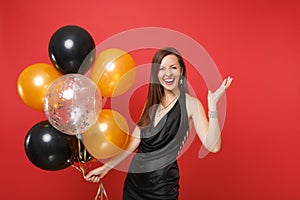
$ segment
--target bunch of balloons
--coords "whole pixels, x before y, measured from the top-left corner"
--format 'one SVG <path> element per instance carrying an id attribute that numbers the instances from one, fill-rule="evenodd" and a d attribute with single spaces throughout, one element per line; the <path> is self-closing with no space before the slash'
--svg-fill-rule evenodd
<path id="1" fill-rule="evenodd" d="M 17 88 L 19 96 L 24 103 L 33 110 L 44 112 L 47 119 L 35 124 L 27 133 L 24 144 L 27 157 L 35 166 L 45 170 L 60 170 L 74 164 L 74 162 L 86 162 L 92 158 L 99 159 L 105 159 L 113 156 L 121 152 L 126 146 L 129 139 L 128 127 L 126 119 L 117 111 L 103 108 L 104 103 L 103 99 L 120 95 L 127 91 L 132 85 L 135 79 L 135 63 L 132 57 L 126 51 L 116 48 L 107 49 L 97 54 L 94 41 L 91 35 L 85 30 L 78 26 L 70 25 L 59 28 L 51 37 L 48 48 L 49 56 L 52 64 L 40 63 L 33 64 L 24 69 L 19 76 L 17 83 Z"/>

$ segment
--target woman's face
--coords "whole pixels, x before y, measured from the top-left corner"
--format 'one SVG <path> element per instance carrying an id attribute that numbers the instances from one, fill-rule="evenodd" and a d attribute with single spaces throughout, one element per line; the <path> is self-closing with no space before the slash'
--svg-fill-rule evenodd
<path id="1" fill-rule="evenodd" d="M 174 55 L 167 55 L 162 59 L 161 64 L 159 68 L 158 75 L 158 79 L 160 83 L 164 88 L 164 89 L 173 91 L 174 89 L 178 89 L 178 83 L 180 78 L 181 72 L 181 67 L 178 61 L 178 58 Z"/>

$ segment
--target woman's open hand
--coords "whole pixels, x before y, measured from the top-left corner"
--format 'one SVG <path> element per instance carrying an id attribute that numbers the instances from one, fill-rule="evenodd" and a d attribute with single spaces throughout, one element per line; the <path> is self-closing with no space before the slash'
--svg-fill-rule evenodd
<path id="1" fill-rule="evenodd" d="M 216 106 L 218 101 L 225 92 L 229 87 L 230 86 L 233 79 L 230 76 L 225 79 L 224 80 L 218 89 L 214 92 L 213 93 L 210 89 L 208 92 L 208 107 L 209 111 L 216 111 Z"/>

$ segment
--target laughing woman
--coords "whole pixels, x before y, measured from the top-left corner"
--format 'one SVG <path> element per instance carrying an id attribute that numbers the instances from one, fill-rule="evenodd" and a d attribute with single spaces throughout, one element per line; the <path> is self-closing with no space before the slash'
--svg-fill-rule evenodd
<path id="1" fill-rule="evenodd" d="M 153 58 L 152 62 L 149 89 L 147 98 L 143 112 L 132 134 L 131 140 L 128 145 L 126 151 L 112 158 L 103 165 L 89 172 L 85 177 L 87 181 L 94 182 L 98 182 L 112 169 L 137 149 L 137 151 L 133 158 L 124 184 L 123 195 L 123 200 L 159 200 L 163 199 L 174 200 L 178 200 L 179 180 L 179 171 L 177 161 L 177 157 L 188 135 L 190 129 L 193 125 L 198 136 L 204 146 L 211 152 L 215 152 L 219 151 L 221 144 L 221 133 L 219 125 L 217 109 L 217 102 L 229 87 L 232 81 L 232 77 L 227 77 L 215 92 L 208 91 L 208 116 L 207 116 L 202 104 L 196 97 L 189 95 L 187 87 L 186 72 L 186 67 L 183 59 L 179 52 L 173 48 L 165 48 L 157 51 Z"/>

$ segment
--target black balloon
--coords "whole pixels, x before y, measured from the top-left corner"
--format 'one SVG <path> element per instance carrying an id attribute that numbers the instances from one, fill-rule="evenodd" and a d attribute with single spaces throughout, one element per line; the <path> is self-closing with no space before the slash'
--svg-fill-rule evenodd
<path id="1" fill-rule="evenodd" d="M 47 121 L 42 121 L 33 126 L 28 132 L 26 136 L 25 143 L 25 148 L 26 154 L 30 161 L 36 166 L 42 169 L 51 171 L 56 170 L 60 170 L 69 167 L 72 163 L 77 151 L 76 137 L 62 133 L 56 129 Z"/>
<path id="2" fill-rule="evenodd" d="M 79 26 L 69 25 L 70 26 L 65 26 L 57 30 L 52 36 L 49 43 L 48 52 L 52 63 L 60 73 L 65 74 L 72 73 L 76 73 L 85 74 L 90 68 L 95 58 L 95 43 L 93 39 L 89 33 L 85 30 Z"/>

